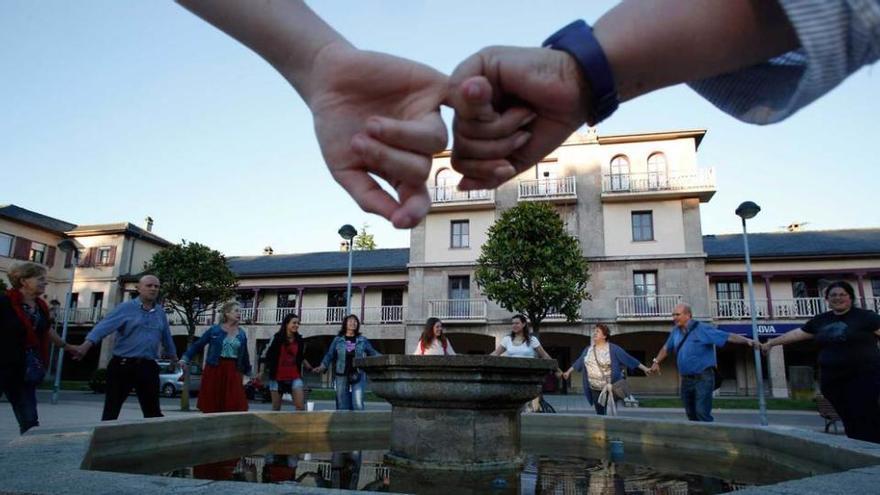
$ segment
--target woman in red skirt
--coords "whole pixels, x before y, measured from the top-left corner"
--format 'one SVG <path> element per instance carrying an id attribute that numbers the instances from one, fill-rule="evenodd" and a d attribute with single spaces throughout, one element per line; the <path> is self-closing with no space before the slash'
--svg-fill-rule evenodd
<path id="1" fill-rule="evenodd" d="M 251 372 L 246 333 L 239 325 L 241 316 L 239 303 L 229 302 L 221 307 L 221 323 L 211 327 L 196 341 L 189 347 L 180 362 L 185 367 L 193 358 L 198 353 L 208 346 L 197 407 L 204 413 L 239 411 L 248 411 L 248 404 L 243 385 L 243 376 Z"/>

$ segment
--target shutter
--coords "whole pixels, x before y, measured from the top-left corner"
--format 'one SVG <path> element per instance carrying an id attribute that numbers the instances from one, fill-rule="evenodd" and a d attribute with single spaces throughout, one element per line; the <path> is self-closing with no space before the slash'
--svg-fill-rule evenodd
<path id="1" fill-rule="evenodd" d="M 29 256 L 30 249 L 32 244 L 32 240 L 22 237 L 16 237 L 13 258 L 21 260 L 28 260 Z"/>
<path id="2" fill-rule="evenodd" d="M 87 248 L 85 252 L 79 261 L 79 265 L 77 266 L 83 267 L 87 267 L 92 266 L 93 256 L 94 252 L 94 248 Z"/>
<path id="3" fill-rule="evenodd" d="M 115 246 L 111 246 L 110 249 L 107 265 L 110 266 L 114 266 L 116 257 L 117 247 Z"/>
<path id="4" fill-rule="evenodd" d="M 49 268 L 53 267 L 55 262 L 56 251 L 56 247 L 50 245 L 47 249 L 46 255 L 47 259 L 43 261 Z"/>
<path id="5" fill-rule="evenodd" d="M 65 253 L 64 269 L 65 268 L 70 268 L 72 265 L 73 255 L 73 251 L 68 249 Z"/>

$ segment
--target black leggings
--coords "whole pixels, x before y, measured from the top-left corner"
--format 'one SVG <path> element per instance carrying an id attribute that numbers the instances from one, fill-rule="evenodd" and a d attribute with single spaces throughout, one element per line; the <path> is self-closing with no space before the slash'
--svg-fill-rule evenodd
<path id="1" fill-rule="evenodd" d="M 836 373 L 830 370 L 822 370 L 821 392 L 831 403 L 843 422 L 846 434 L 850 438 L 876 443 L 880 443 L 880 405 L 878 401 L 880 397 L 880 366 L 865 366 L 846 373 Z"/>

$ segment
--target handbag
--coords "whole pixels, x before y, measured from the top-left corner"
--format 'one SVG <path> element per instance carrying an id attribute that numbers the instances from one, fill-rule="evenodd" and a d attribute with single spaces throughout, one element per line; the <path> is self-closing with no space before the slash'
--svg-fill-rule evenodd
<path id="1" fill-rule="evenodd" d="M 622 378 L 612 384 L 612 392 L 615 398 L 623 400 L 631 394 L 629 388 L 628 383 L 625 378 Z M 596 352 L 595 346 L 593 346 L 593 350 L 594 358 L 598 366 L 598 358 Z M 607 382 L 611 380 L 603 373 L 603 380 Z"/>
<path id="2" fill-rule="evenodd" d="M 44 380 L 46 371 L 40 359 L 35 351 L 28 349 L 25 354 L 25 367 L 24 380 L 27 385 L 38 385 Z"/>

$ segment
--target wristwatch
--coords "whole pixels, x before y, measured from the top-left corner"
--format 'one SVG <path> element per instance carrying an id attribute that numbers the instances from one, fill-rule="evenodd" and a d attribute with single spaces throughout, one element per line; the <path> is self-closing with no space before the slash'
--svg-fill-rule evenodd
<path id="1" fill-rule="evenodd" d="M 609 117 L 619 107 L 619 100 L 612 70 L 603 49 L 594 35 L 591 27 L 582 20 L 577 20 L 564 27 L 552 35 L 543 42 L 542 46 L 567 52 L 576 60 L 585 79 L 590 84 L 592 99 L 587 113 L 594 121 L 587 124 L 595 125 Z"/>
<path id="2" fill-rule="evenodd" d="M 660 364 L 660 363 L 656 357 L 652 359 L 652 362 L 656 364 Z"/>

